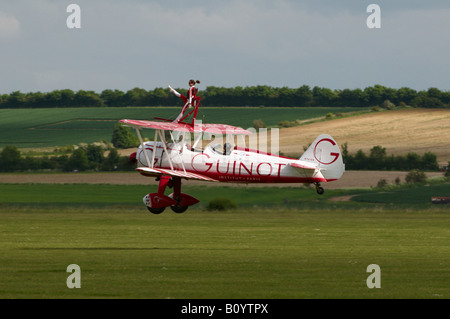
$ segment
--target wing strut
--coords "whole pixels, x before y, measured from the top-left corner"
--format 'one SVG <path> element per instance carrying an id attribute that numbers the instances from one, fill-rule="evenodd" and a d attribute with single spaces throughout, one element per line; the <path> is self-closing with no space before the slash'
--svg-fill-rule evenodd
<path id="1" fill-rule="evenodd" d="M 142 149 L 147 162 L 147 166 L 150 167 L 150 166 L 152 167 L 154 166 L 149 163 L 154 163 L 150 161 L 148 157 L 142 137 L 140 133 L 140 131 L 139 127 L 135 127 L 139 140 L 141 144 Z M 154 151 L 153 154 L 155 153 Z"/>
<path id="2" fill-rule="evenodd" d="M 143 151 L 147 163 L 147 167 L 152 168 L 154 168 L 155 157 L 156 151 L 156 144 L 158 140 L 158 135 L 161 140 L 163 147 L 168 159 L 171 170 L 175 170 L 174 169 L 172 161 L 170 154 L 167 149 L 167 142 L 163 133 L 161 132 L 164 130 L 157 129 L 155 130 L 155 134 L 153 147 L 154 147 L 152 154 L 152 158 L 151 162 L 150 160 L 147 153 L 142 136 L 140 132 L 140 128 L 136 126 L 135 129 Z M 184 173 L 186 173 L 185 169 L 184 164 L 181 159 L 181 163 Z M 173 132 L 169 132 L 173 140 L 174 139 L 172 133 Z M 178 156 L 180 156 L 179 153 L 178 149 L 175 151 L 178 152 Z M 161 160 L 162 162 L 162 157 Z"/>
<path id="3" fill-rule="evenodd" d="M 152 156 L 152 163 L 151 167 L 153 168 L 154 167 L 155 159 L 156 150 L 157 136 L 158 131 L 156 129 L 155 131 L 155 135 L 154 140 Z M 162 162 L 162 157 L 161 160 Z"/>
<path id="4" fill-rule="evenodd" d="M 165 139 L 164 134 L 162 134 L 162 130 L 157 130 L 157 132 L 158 132 L 162 142 L 165 153 L 166 152 L 169 163 L 171 170 L 174 170 L 173 167 L 172 161 L 170 157 L 169 153 L 166 146 L 167 143 Z M 154 150 L 153 154 L 155 154 L 156 150 L 156 143 L 154 146 Z M 161 160 L 162 162 L 162 157 Z"/>
<path id="5" fill-rule="evenodd" d="M 178 149 L 178 144 L 180 143 L 176 143 L 174 137 L 172 133 L 172 131 L 169 131 L 171 137 L 174 143 L 174 146 L 176 150 L 179 161 L 180 162 L 184 172 L 186 175 L 186 171 L 185 168 L 184 163 L 180 155 L 180 151 Z M 183 132 L 182 138 L 183 142 L 181 146 L 181 150 L 183 149 L 184 145 L 184 134 Z"/>

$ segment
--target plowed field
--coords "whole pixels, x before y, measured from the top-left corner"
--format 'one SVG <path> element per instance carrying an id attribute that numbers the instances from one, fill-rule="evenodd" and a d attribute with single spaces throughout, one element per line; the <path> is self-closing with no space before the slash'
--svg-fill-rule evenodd
<path id="1" fill-rule="evenodd" d="M 319 134 L 326 133 L 331 135 L 340 145 L 347 142 L 349 151 L 352 155 L 360 149 L 369 154 L 371 148 L 378 145 L 386 148 L 387 155 L 405 155 L 409 152 L 414 152 L 422 156 L 425 152 L 431 152 L 437 155 L 439 164 L 446 165 L 450 160 L 450 110 L 440 109 L 406 109 L 384 112 L 374 113 L 299 126 L 280 130 L 280 151 L 286 154 L 301 154 L 304 146 L 309 145 Z"/>

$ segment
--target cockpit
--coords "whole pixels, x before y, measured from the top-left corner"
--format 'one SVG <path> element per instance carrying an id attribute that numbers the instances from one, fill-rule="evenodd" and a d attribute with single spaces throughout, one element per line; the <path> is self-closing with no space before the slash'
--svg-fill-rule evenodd
<path id="1" fill-rule="evenodd" d="M 195 148 L 189 145 L 186 145 L 186 148 L 192 152 L 200 153 L 209 152 L 221 155 L 225 155 L 226 156 L 230 155 L 235 148 L 231 143 L 225 142 L 227 143 L 221 144 L 222 143 L 211 144 L 204 148 L 196 147 Z"/>
<path id="2" fill-rule="evenodd" d="M 232 144 L 227 142 L 228 143 L 224 143 L 223 145 L 218 143 L 210 147 L 212 151 L 218 154 L 223 155 L 230 155 L 232 151 L 233 147 Z"/>

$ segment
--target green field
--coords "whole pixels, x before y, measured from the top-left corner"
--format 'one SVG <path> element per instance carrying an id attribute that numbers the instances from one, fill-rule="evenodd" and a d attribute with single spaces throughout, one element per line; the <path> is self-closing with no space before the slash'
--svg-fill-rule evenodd
<path id="1" fill-rule="evenodd" d="M 148 193 L 156 191 L 156 186 L 136 185 L 112 185 L 102 184 L 98 185 L 88 184 L 0 184 L 0 205 L 24 205 L 34 207 L 47 207 L 52 206 L 65 207 L 84 206 L 89 208 L 117 206 L 126 207 L 142 207 L 142 197 Z M 305 188 L 300 186 L 279 188 L 275 187 L 248 187 L 244 185 L 240 187 L 224 186 L 207 187 L 203 186 L 192 186 L 187 184 L 183 186 L 183 192 L 195 195 L 201 202 L 191 209 L 203 209 L 213 198 L 222 197 L 231 199 L 242 208 L 272 206 L 275 210 L 278 206 L 297 208 L 307 205 L 328 205 L 325 199 L 341 194 L 340 190 L 327 190 L 326 195 L 318 197 L 313 188 Z"/>
<path id="2" fill-rule="evenodd" d="M 407 206 L 395 192 L 405 192 L 410 197 L 420 197 L 426 187 L 434 187 L 433 193 L 450 191 L 449 183 L 400 189 L 385 192 L 388 196 L 369 190 L 328 190 L 323 197 L 316 195 L 313 189 L 299 188 L 249 188 L 184 186 L 183 191 L 193 194 L 205 203 L 218 196 L 232 198 L 239 205 L 238 209 L 224 212 L 211 212 L 204 209 L 204 205 L 196 205 L 183 214 L 175 214 L 170 209 L 159 215 L 150 214 L 141 203 L 142 195 L 153 190 L 145 186 L 94 185 L 0 184 L 0 298 L 214 298 L 236 299 L 241 298 L 450 298 L 450 210 L 444 205 L 430 205 L 428 194 L 422 195 L 422 202 Z M 72 263 L 81 267 L 81 289 L 70 289 L 66 287 L 67 267 Z M 381 267 L 381 288 L 368 289 L 366 267 L 375 263 Z M 327 201 L 331 196 L 358 194 L 353 202 L 339 203 Z"/>
<path id="3" fill-rule="evenodd" d="M 450 298 L 450 259 L 448 213 L 420 211 L 406 212 L 338 211 L 260 210 L 239 210 L 231 212 L 205 213 L 197 210 L 184 215 L 166 214 L 151 216 L 139 209 L 122 210 L 82 209 L 49 209 L 45 210 L 3 209 L 1 213 L 1 233 L 0 298 L 256 298 Z M 81 289 L 68 289 L 66 267 L 75 263 L 81 267 Z M 381 289 L 368 289 L 366 267 L 371 264 L 378 264 L 381 269 Z"/>
<path id="4" fill-rule="evenodd" d="M 437 180 L 431 184 L 393 187 L 387 188 L 382 191 L 375 189 L 327 189 L 324 195 L 318 196 L 313 187 L 296 186 L 284 187 L 269 186 L 257 187 L 242 185 L 238 187 L 230 186 L 216 186 L 212 187 L 204 186 L 183 185 L 183 192 L 194 195 L 201 202 L 190 208 L 190 210 L 202 210 L 213 198 L 224 197 L 230 199 L 237 204 L 239 208 L 272 209 L 276 212 L 279 208 L 306 209 L 421 209 L 431 209 L 437 206 L 431 202 L 431 196 L 448 196 L 450 192 L 450 183 L 443 180 Z M 139 208 L 143 205 L 141 200 L 145 194 L 156 191 L 156 186 L 138 185 L 76 184 L 1 184 L 1 173 L 0 176 L 0 206 L 14 205 L 27 206 L 31 208 L 39 208 L 55 206 L 60 207 L 84 207 L 88 208 L 117 207 Z M 353 195 L 350 201 L 330 201 L 333 197 Z M 446 209 L 445 205 L 436 207 Z M 20 174 L 16 175 L 20 178 Z"/>
<path id="5" fill-rule="evenodd" d="M 151 120 L 155 117 L 175 118 L 178 114 L 181 107 L 123 107 L 119 108 L 61 108 L 39 109 L 0 109 L 0 149 L 9 144 L 21 148 L 36 148 L 77 144 L 81 142 L 90 143 L 100 140 L 111 140 L 114 125 L 122 118 L 134 119 Z M 323 107 L 295 108 L 258 108 L 206 107 L 200 108 L 197 118 L 209 123 L 223 123 L 247 128 L 252 127 L 253 120 L 262 119 L 267 126 L 276 126 L 280 121 L 298 119 L 302 120 L 324 116 L 328 113 L 341 113 L 368 110 L 368 108 Z"/>

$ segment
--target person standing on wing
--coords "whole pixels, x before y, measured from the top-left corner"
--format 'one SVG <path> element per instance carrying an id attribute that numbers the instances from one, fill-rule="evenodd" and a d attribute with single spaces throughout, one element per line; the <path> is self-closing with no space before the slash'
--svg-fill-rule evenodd
<path id="1" fill-rule="evenodd" d="M 181 98 L 184 102 L 185 103 L 180 114 L 178 116 L 173 122 L 178 122 L 182 117 L 187 108 L 191 108 L 192 107 L 192 103 L 197 97 L 198 90 L 195 86 L 196 83 L 200 84 L 200 81 L 191 79 L 190 81 L 189 79 L 189 84 L 188 97 L 186 97 L 175 90 L 169 85 L 170 92 L 174 93 L 176 96 Z"/>

